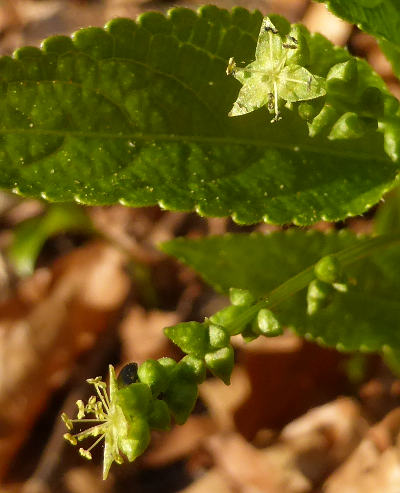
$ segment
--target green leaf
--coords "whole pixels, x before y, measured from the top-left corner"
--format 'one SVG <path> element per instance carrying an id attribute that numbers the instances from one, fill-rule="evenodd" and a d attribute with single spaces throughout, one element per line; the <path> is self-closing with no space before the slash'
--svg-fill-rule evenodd
<path id="1" fill-rule="evenodd" d="M 400 187 L 397 187 L 389 193 L 385 198 L 384 202 L 381 203 L 374 217 L 374 232 L 379 235 L 390 233 L 400 230 Z"/>
<path id="2" fill-rule="evenodd" d="M 398 0 L 315 0 L 321 3 L 325 3 L 329 9 L 336 15 L 352 23 L 357 25 L 360 29 L 380 38 L 383 38 L 400 46 L 400 13 Z"/>
<path id="3" fill-rule="evenodd" d="M 9 257 L 15 268 L 17 273 L 22 276 L 27 276 L 33 273 L 36 261 L 42 247 L 47 239 L 56 234 L 67 231 L 92 231 L 92 225 L 86 213 L 80 207 L 65 205 L 51 205 L 44 215 L 27 220 L 18 225 L 14 232 L 14 236 L 13 241 L 8 251 Z"/>
<path id="4" fill-rule="evenodd" d="M 400 78 L 400 12 L 398 0 L 315 0 L 325 3 L 330 10 L 336 15 L 350 22 L 355 24 L 361 29 L 373 35 L 378 38 L 379 45 L 392 65 L 395 74 Z"/>
<path id="5" fill-rule="evenodd" d="M 273 309 L 283 326 L 290 326 L 299 334 L 320 343 L 343 350 L 358 350 L 379 351 L 387 347 L 400 349 L 400 249 L 395 246 L 346 267 L 349 287 L 347 292 L 334 292 L 331 303 L 311 315 L 307 314 L 306 289 L 300 292 Z M 264 236 L 259 234 L 239 234 L 193 240 L 179 239 L 163 244 L 163 250 L 194 268 L 203 278 L 220 292 L 228 293 L 230 286 L 250 290 L 255 297 L 263 296 L 305 268 L 317 262 L 321 257 L 340 250 L 361 240 L 349 232 L 324 234 L 316 231 L 289 230 Z"/>
<path id="6" fill-rule="evenodd" d="M 398 170 L 398 164 L 390 160 L 384 150 L 384 137 L 373 129 L 355 140 L 328 141 L 329 124 L 320 116 L 320 133 L 310 139 L 306 122 L 295 112 L 283 107 L 281 123 L 270 125 L 265 108 L 237 118 L 229 118 L 228 113 L 238 94 L 240 84 L 225 73 L 229 57 L 248 64 L 253 60 L 263 15 L 240 8 L 229 11 L 208 6 L 196 13 L 187 9 L 172 9 L 166 17 L 158 13 L 145 13 L 136 22 L 126 19 L 114 19 L 104 28 L 85 28 L 70 37 L 58 36 L 44 40 L 41 50 L 29 47 L 19 49 L 13 56 L 0 58 L 0 187 L 31 197 L 41 197 L 51 201 L 76 201 L 86 204 L 122 204 L 132 206 L 158 205 L 171 210 L 194 210 L 205 216 L 231 216 L 239 223 L 254 223 L 262 220 L 277 223 L 309 224 L 321 219 L 336 220 L 361 213 L 378 201 L 392 185 Z M 325 78 L 332 66 L 351 59 L 346 50 L 336 48 L 320 35 L 311 35 L 302 26 L 294 26 L 302 56 L 293 53 L 293 64 L 304 66 L 313 75 Z M 338 116 L 349 111 L 364 117 L 359 106 L 363 90 L 375 86 L 385 101 L 389 97 L 383 83 L 368 65 L 359 61 L 358 87 L 345 102 L 328 93 L 327 100 Z M 397 107 L 391 110 L 390 142 L 385 146 L 392 159 L 398 159 L 400 118 L 394 114 Z M 273 21 L 283 30 L 286 23 Z"/>

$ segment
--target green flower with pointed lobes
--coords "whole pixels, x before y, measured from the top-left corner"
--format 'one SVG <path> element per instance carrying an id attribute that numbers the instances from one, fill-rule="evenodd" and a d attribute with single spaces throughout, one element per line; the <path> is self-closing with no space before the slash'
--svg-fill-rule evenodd
<path id="1" fill-rule="evenodd" d="M 243 85 L 238 96 L 228 116 L 239 116 L 256 110 L 264 106 L 268 107 L 269 111 L 275 115 L 271 122 L 277 122 L 280 118 L 279 103 L 280 99 L 290 103 L 318 98 L 326 94 L 324 78 L 312 74 L 305 68 L 299 64 L 307 59 L 307 46 L 305 40 L 301 39 L 302 43 L 290 33 L 296 34 L 295 27 L 287 36 L 282 36 L 269 17 L 265 17 L 262 23 L 255 54 L 256 60 L 243 68 L 237 67 L 234 59 L 230 58 L 227 69 L 227 74 L 232 75 Z"/>
<path id="2" fill-rule="evenodd" d="M 104 439 L 103 479 L 107 478 L 112 462 L 122 464 L 124 460 L 123 455 L 131 462 L 144 452 L 150 442 L 150 428 L 145 415 L 149 409 L 151 394 L 150 388 L 146 384 L 140 383 L 133 383 L 121 389 L 118 385 L 114 369 L 110 364 L 109 369 L 109 390 L 107 394 L 107 385 L 99 376 L 94 379 L 88 379 L 88 383 L 94 385 L 97 395 L 90 397 L 86 406 L 81 400 L 77 402 L 78 412 L 77 419 L 70 419 L 64 412 L 61 416 L 69 431 L 73 430 L 75 424 L 82 425 L 88 424 L 93 425 L 85 430 L 75 434 L 67 433 L 63 437 L 73 445 L 87 438 L 94 437 L 95 441 L 88 449 L 80 448 L 79 451 L 82 456 L 90 460 L 92 449 Z M 131 415 L 134 407 L 134 416 Z"/>

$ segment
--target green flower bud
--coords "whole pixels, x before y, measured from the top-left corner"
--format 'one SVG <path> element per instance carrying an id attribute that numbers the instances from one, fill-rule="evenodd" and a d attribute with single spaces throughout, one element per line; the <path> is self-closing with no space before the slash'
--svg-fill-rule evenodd
<path id="1" fill-rule="evenodd" d="M 307 293 L 307 314 L 311 315 L 315 314 L 318 310 L 324 307 L 329 304 L 333 290 L 332 286 L 318 279 L 314 279 L 309 285 Z"/>
<path id="2" fill-rule="evenodd" d="M 234 352 L 232 346 L 229 346 L 213 352 L 210 352 L 205 355 L 205 361 L 207 366 L 213 374 L 222 380 L 226 385 L 230 385 L 230 377 L 233 369 L 234 363 Z"/>
<path id="3" fill-rule="evenodd" d="M 141 415 L 144 416 L 148 413 L 150 402 L 152 399 L 152 394 L 149 386 L 143 383 L 133 383 L 117 391 L 117 404 L 127 413 L 131 416 Z"/>
<path id="4" fill-rule="evenodd" d="M 356 60 L 352 58 L 345 62 L 335 64 L 329 71 L 327 77 L 327 95 L 333 94 L 341 99 L 345 98 L 350 100 L 353 96 L 354 92 L 357 88 L 358 82 L 358 69 Z"/>
<path id="5" fill-rule="evenodd" d="M 176 379 L 183 379 L 197 384 L 201 383 L 205 380 L 206 376 L 206 371 L 205 364 L 203 360 L 192 356 L 191 355 L 187 355 L 178 363 L 175 369 L 171 378 Z"/>
<path id="6" fill-rule="evenodd" d="M 151 429 L 160 430 L 170 430 L 170 414 L 167 403 L 164 400 L 154 399 L 151 403 L 150 411 L 148 417 L 148 423 Z"/>
<path id="7" fill-rule="evenodd" d="M 138 374 L 139 380 L 143 383 L 147 384 L 150 388 L 154 397 L 158 396 L 162 392 L 166 390 L 168 383 L 168 372 L 159 362 L 152 359 L 148 359 L 138 367 Z"/>
<path id="8" fill-rule="evenodd" d="M 333 283 L 332 285 L 335 290 L 339 292 L 344 293 L 348 292 L 348 286 L 347 284 L 342 282 L 343 283 Z"/>
<path id="9" fill-rule="evenodd" d="M 122 453 L 126 455 L 129 461 L 133 461 L 134 460 L 143 453 L 149 444 L 150 440 L 150 428 L 146 419 L 136 415 L 128 424 L 128 430 L 126 435 L 117 435 L 117 439 L 118 447 Z"/>
<path id="10" fill-rule="evenodd" d="M 312 121 L 312 122 L 308 124 L 310 137 L 314 137 L 330 127 L 338 118 L 339 116 L 336 110 L 330 104 L 325 104 L 321 110 L 318 114 Z"/>
<path id="11" fill-rule="evenodd" d="M 324 100 L 320 98 L 308 101 L 300 102 L 297 107 L 299 116 L 304 120 L 310 121 L 315 118 L 318 113 L 322 110 Z"/>
<path id="12" fill-rule="evenodd" d="M 241 333 L 241 335 L 244 341 L 247 343 L 251 342 L 259 337 L 259 333 L 255 333 L 252 328 L 252 325 L 248 325 Z"/>
<path id="13" fill-rule="evenodd" d="M 283 331 L 279 322 L 273 313 L 273 312 L 267 309 L 261 309 L 253 323 L 252 328 L 254 332 L 261 334 L 268 337 L 274 337 L 282 334 Z"/>
<path id="14" fill-rule="evenodd" d="M 332 255 L 327 255 L 318 261 L 314 268 L 314 272 L 316 276 L 319 280 L 329 284 L 339 281 L 342 277 L 342 269 L 339 261 L 337 257 Z"/>
<path id="15" fill-rule="evenodd" d="M 225 328 L 219 325 L 214 324 L 209 326 L 209 331 L 210 347 L 213 349 L 217 349 L 225 347 L 229 344 L 230 340 L 230 336 L 228 332 L 227 332 Z"/>
<path id="16" fill-rule="evenodd" d="M 170 376 L 173 369 L 176 367 L 177 363 L 173 358 L 166 357 L 162 357 L 157 360 L 162 367 L 167 371 L 168 376 Z"/>
<path id="17" fill-rule="evenodd" d="M 251 293 L 247 290 L 236 288 L 230 288 L 229 293 L 230 300 L 232 304 L 232 305 L 239 306 L 248 306 L 252 305 L 255 301 L 255 299 Z"/>
<path id="18" fill-rule="evenodd" d="M 372 117 L 379 118 L 383 117 L 384 111 L 384 103 L 382 91 L 375 87 L 368 87 L 362 92 L 358 105 L 363 114 L 363 115 Z"/>
<path id="19" fill-rule="evenodd" d="M 363 137 L 368 132 L 377 128 L 377 119 L 359 117 L 356 113 L 348 112 L 342 115 L 333 126 L 328 136 L 328 138 L 332 140 L 341 139 L 351 139 Z"/>
<path id="20" fill-rule="evenodd" d="M 165 394 L 165 401 L 169 408 L 177 424 L 182 424 L 186 422 L 192 411 L 197 399 L 198 391 L 198 387 L 196 383 L 183 379 L 178 378 L 173 378 Z"/>
<path id="21" fill-rule="evenodd" d="M 185 323 L 181 323 L 174 326 L 165 328 L 164 331 L 165 335 L 185 353 L 198 357 L 203 358 L 208 349 L 209 339 L 208 327 L 204 324 L 196 322 L 189 322 Z"/>
<path id="22" fill-rule="evenodd" d="M 227 307 L 216 313 L 210 317 L 210 321 L 215 324 L 225 327 L 227 327 L 239 317 L 243 312 L 247 311 L 247 306 L 238 306 L 232 305 Z M 230 335 L 240 334 L 244 328 L 246 324 L 245 322 L 242 326 L 236 328 L 232 334 L 230 331 Z"/>
<path id="23" fill-rule="evenodd" d="M 391 95 L 385 95 L 384 100 L 384 114 L 386 115 L 390 115 L 397 112 L 399 108 L 400 104 L 398 99 Z"/>

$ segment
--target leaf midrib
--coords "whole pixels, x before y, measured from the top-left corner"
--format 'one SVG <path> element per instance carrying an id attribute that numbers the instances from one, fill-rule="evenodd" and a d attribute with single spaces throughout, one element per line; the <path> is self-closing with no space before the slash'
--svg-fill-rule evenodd
<path id="1" fill-rule="evenodd" d="M 282 142 L 265 141 L 260 139 L 242 139 L 230 137 L 223 137 L 199 136 L 179 134 L 146 134 L 136 133 L 128 134 L 120 132 L 116 133 L 61 130 L 51 130 L 30 128 L 28 129 L 0 129 L 0 135 L 11 134 L 27 134 L 59 136 L 64 138 L 69 137 L 76 137 L 101 139 L 140 140 L 147 142 L 161 141 L 164 142 L 187 142 L 224 145 L 237 145 L 252 146 L 268 148 L 275 148 L 290 151 L 299 154 L 301 150 L 305 152 L 316 154 L 327 154 L 332 156 L 352 158 L 361 161 L 375 159 L 373 160 L 388 164 L 393 162 L 388 158 L 384 158 L 380 155 L 368 153 L 364 153 L 360 151 L 342 151 L 338 149 L 323 148 L 312 145 L 297 144 L 295 145 Z"/>

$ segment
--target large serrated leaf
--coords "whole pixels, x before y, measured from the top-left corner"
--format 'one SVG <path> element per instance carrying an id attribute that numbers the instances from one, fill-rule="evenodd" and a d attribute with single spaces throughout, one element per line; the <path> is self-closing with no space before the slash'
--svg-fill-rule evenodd
<path id="1" fill-rule="evenodd" d="M 331 304 L 310 317 L 307 313 L 306 296 L 304 289 L 276 308 L 282 324 L 290 326 L 300 335 L 343 350 L 361 350 L 378 351 L 388 347 L 400 349 L 400 247 L 393 247 L 346 267 L 350 287 L 347 293 L 336 292 Z M 257 296 L 262 296 L 302 270 L 318 261 L 324 255 L 338 251 L 363 240 L 347 232 L 325 234 L 314 231 L 293 231 L 279 232 L 264 236 L 260 234 L 241 234 L 212 237 L 196 240 L 179 239 L 163 244 L 162 248 L 196 270 L 203 278 L 220 292 L 228 293 L 230 287 L 247 289 Z"/>
<path id="2" fill-rule="evenodd" d="M 294 111 L 284 111 L 282 121 L 275 125 L 269 123 L 268 113 L 262 109 L 244 117 L 229 118 L 228 113 L 237 96 L 240 84 L 225 74 L 228 59 L 233 56 L 239 61 L 250 62 L 253 58 L 262 15 L 237 8 L 231 12 L 213 7 L 204 7 L 197 13 L 187 9 L 173 9 L 167 17 L 156 13 L 143 14 L 136 23 L 127 19 L 114 19 L 103 29 L 89 28 L 78 31 L 70 38 L 62 36 L 48 38 L 40 49 L 22 48 L 15 53 L 14 58 L 4 57 L 0 60 L 0 186 L 26 196 L 41 197 L 53 201 L 76 201 L 87 204 L 112 204 L 117 202 L 132 206 L 160 205 L 173 210 L 197 210 L 200 214 L 212 216 L 232 215 L 237 222 L 252 223 L 262 220 L 279 223 L 309 224 L 320 219 L 335 220 L 361 213 L 379 200 L 384 192 L 392 186 L 399 167 L 384 154 L 382 135 L 374 131 L 357 140 L 329 141 L 326 136 L 310 139 L 306 125 Z M 315 74 L 325 77 L 332 64 L 348 59 L 349 55 L 317 35 L 310 38 L 311 65 Z M 374 79 L 373 72 L 368 68 L 365 80 Z"/>

